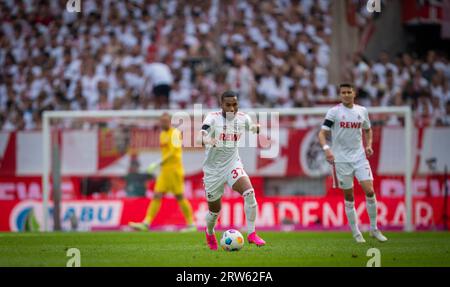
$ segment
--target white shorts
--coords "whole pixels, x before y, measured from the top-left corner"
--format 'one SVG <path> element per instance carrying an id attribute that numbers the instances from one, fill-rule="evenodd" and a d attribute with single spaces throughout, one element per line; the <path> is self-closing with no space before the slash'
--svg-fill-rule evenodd
<path id="1" fill-rule="evenodd" d="M 333 171 L 333 186 L 343 189 L 349 189 L 353 188 L 353 180 L 355 176 L 360 183 L 362 181 L 373 180 L 373 176 L 369 162 L 367 159 L 362 159 L 358 161 L 346 163 L 342 162 L 334 163 L 332 167 Z"/>
<path id="2" fill-rule="evenodd" d="M 213 202 L 219 199 L 223 196 L 224 190 L 224 184 L 227 183 L 231 188 L 241 177 L 248 176 L 244 169 L 242 164 L 240 160 L 237 160 L 230 168 L 226 169 L 226 172 L 214 175 L 208 174 L 205 173 L 203 179 L 207 202 Z"/>

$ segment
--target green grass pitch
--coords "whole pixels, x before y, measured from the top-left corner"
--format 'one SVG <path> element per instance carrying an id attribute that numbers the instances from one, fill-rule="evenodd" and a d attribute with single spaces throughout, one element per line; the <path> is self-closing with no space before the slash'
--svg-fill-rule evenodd
<path id="1" fill-rule="evenodd" d="M 267 242 L 266 246 L 259 248 L 246 242 L 242 250 L 237 252 L 227 252 L 220 249 L 215 252 L 207 249 L 203 232 L 187 233 L 159 232 L 96 232 L 94 233 L 0 233 L 0 266 L 59 266 L 64 267 L 69 259 L 66 254 L 67 248 L 79 248 L 81 255 L 81 266 L 179 266 L 184 267 L 207 266 L 319 266 L 357 266 L 364 267 L 370 258 L 366 254 L 368 249 L 374 247 L 381 251 L 381 266 L 450 266 L 450 232 L 385 233 L 390 240 L 385 243 L 379 243 L 364 233 L 367 242 L 363 244 L 355 244 L 349 232 L 259 232 Z M 222 232 L 217 232 L 218 239 Z"/>

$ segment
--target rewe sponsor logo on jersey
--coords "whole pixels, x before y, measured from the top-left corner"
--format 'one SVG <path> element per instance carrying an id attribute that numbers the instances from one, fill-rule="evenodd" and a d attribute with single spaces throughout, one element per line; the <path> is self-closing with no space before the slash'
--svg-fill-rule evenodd
<path id="1" fill-rule="evenodd" d="M 361 127 L 361 122 L 340 122 L 340 128 L 347 128 L 360 129 Z"/>
<path id="2" fill-rule="evenodd" d="M 121 201 L 72 201 L 68 202 L 63 202 L 61 206 L 61 225 L 64 230 L 71 230 L 75 226 L 82 229 L 101 228 L 110 228 L 119 226 L 122 213 L 123 205 Z M 15 206 L 10 215 L 9 222 L 11 231 L 43 231 L 44 227 L 44 210 L 41 202 L 37 201 L 30 201 L 26 200 L 19 203 Z M 53 207 L 51 206 L 47 209 L 50 229 L 53 229 Z"/>
<path id="3" fill-rule="evenodd" d="M 240 134 L 229 134 L 221 133 L 219 137 L 219 140 L 224 141 L 239 141 L 240 137 Z"/>

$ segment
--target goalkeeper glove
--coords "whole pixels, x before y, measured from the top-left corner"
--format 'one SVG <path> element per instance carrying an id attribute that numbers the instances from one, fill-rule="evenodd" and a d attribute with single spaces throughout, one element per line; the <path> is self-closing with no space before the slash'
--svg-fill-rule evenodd
<path id="1" fill-rule="evenodd" d="M 147 172 L 150 174 L 154 174 L 154 171 L 158 168 L 159 164 L 158 162 L 153 162 L 155 163 L 151 163 L 147 168 Z"/>

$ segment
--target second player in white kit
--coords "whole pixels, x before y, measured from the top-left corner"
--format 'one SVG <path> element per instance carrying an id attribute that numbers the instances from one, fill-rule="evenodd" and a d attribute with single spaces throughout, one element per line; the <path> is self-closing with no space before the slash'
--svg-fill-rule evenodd
<path id="1" fill-rule="evenodd" d="M 349 84 L 342 84 L 339 89 L 341 99 L 341 103 L 330 109 L 327 113 L 319 135 L 319 141 L 326 154 L 327 160 L 332 166 L 333 176 L 333 185 L 343 190 L 345 201 L 345 212 L 355 240 L 359 243 L 363 243 L 365 241 L 358 227 L 358 221 L 354 203 L 353 180 L 355 176 L 360 184 L 366 195 L 366 204 L 367 210 L 370 220 L 370 235 L 382 242 L 388 239 L 377 229 L 377 204 L 373 186 L 373 177 L 370 165 L 367 157 L 373 155 L 372 142 L 372 133 L 371 126 L 367 109 L 354 103 L 355 93 L 353 86 Z M 331 132 L 331 148 L 327 143 L 327 137 Z M 365 137 L 365 148 L 363 145 L 362 133 Z"/>
<path id="2" fill-rule="evenodd" d="M 353 175 L 357 178 L 359 182 L 369 180 L 373 180 L 372 172 L 363 147 L 361 129 L 368 130 L 371 128 L 369 119 L 367 109 L 355 104 L 352 108 L 348 108 L 341 103 L 330 109 L 325 117 L 326 121 L 333 122 L 332 126 L 323 125 L 322 129 L 326 130 L 331 132 L 332 151 L 334 156 L 334 160 L 333 167 L 336 172 L 333 176 L 335 186 L 344 189 L 349 189 L 353 187 Z"/>

